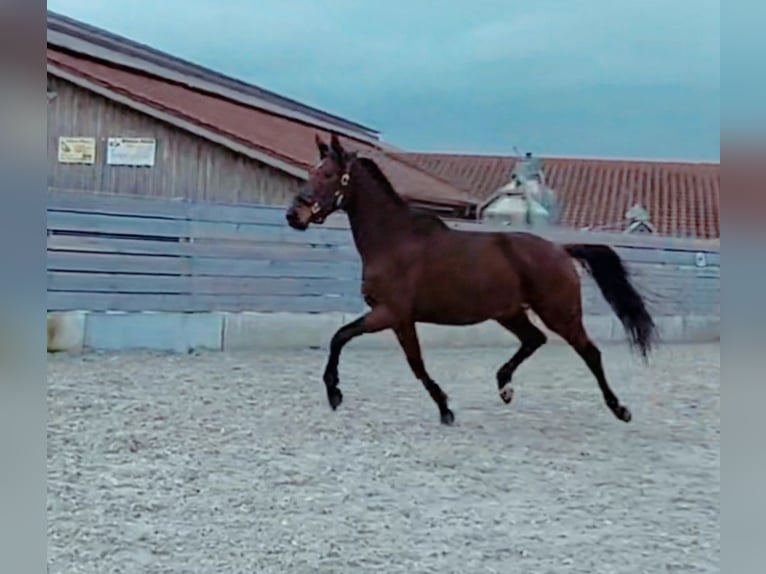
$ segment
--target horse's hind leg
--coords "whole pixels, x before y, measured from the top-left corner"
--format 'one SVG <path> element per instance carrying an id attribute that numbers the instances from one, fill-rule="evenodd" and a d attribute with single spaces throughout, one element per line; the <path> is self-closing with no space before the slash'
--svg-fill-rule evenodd
<path id="1" fill-rule="evenodd" d="M 496 374 L 498 390 L 501 399 L 508 405 L 513 399 L 513 388 L 509 385 L 516 369 L 540 347 L 546 343 L 547 339 L 546 335 L 532 323 L 525 312 L 521 312 L 513 317 L 496 319 L 499 324 L 514 334 L 519 340 L 521 345 L 514 355 L 500 367 Z"/>
<path id="2" fill-rule="evenodd" d="M 430 377 L 425 368 L 417 335 L 416 329 L 414 323 L 405 323 L 394 329 L 399 342 L 406 356 L 409 365 L 414 374 L 421 382 L 438 407 L 440 412 L 440 419 L 443 424 L 451 425 L 454 421 L 454 415 L 448 407 L 448 398 L 437 383 Z"/>
<path id="3" fill-rule="evenodd" d="M 632 416 L 628 408 L 622 405 L 608 384 L 604 371 L 599 348 L 591 341 L 586 332 L 582 322 L 581 313 L 571 314 L 554 316 L 547 314 L 540 314 L 541 318 L 548 328 L 557 333 L 570 344 L 587 365 L 590 370 L 596 378 L 606 404 L 617 418 L 625 422 L 629 422 Z"/>
<path id="4" fill-rule="evenodd" d="M 625 422 L 630 422 L 632 415 L 628 408 L 621 404 L 617 397 L 608 384 L 605 375 L 601 358 L 601 353 L 598 347 L 585 335 L 584 341 L 577 345 L 575 349 L 585 362 L 593 374 L 596 378 L 606 404 L 617 418 Z M 584 329 L 581 325 L 583 332 L 584 334 Z"/>

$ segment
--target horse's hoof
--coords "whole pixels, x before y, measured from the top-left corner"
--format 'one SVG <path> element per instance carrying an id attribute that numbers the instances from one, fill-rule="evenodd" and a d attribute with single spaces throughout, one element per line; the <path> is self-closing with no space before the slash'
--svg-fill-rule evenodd
<path id="1" fill-rule="evenodd" d="M 631 421 L 632 415 L 628 408 L 624 406 L 620 405 L 615 408 L 615 414 L 618 419 L 623 421 L 627 423 Z"/>
<path id="2" fill-rule="evenodd" d="M 453 424 L 455 420 L 454 413 L 449 409 L 447 409 L 440 414 L 441 423 L 448 426 Z"/>
<path id="3" fill-rule="evenodd" d="M 327 394 L 329 403 L 332 409 L 336 410 L 338 406 L 342 403 L 343 397 L 342 392 L 337 388 L 328 389 Z"/>
<path id="4" fill-rule="evenodd" d="M 513 399 L 514 391 L 513 387 L 509 386 L 504 386 L 499 392 L 500 397 L 505 404 L 510 404 Z"/>

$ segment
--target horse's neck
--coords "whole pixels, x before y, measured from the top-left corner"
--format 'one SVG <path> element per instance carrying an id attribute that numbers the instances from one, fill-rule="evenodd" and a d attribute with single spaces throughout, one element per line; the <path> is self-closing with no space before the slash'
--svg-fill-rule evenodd
<path id="1" fill-rule="evenodd" d="M 410 213 L 406 206 L 398 203 L 384 190 L 380 188 L 378 182 L 372 182 L 368 185 L 358 187 L 354 198 L 347 209 L 352 235 L 357 249 L 364 262 L 368 262 L 376 257 L 389 251 L 396 243 L 398 239 L 408 232 L 410 221 Z"/>

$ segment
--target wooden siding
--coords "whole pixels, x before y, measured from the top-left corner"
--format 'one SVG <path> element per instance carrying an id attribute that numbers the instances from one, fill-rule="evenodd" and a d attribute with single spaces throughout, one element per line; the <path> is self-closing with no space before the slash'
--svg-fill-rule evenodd
<path id="1" fill-rule="evenodd" d="M 283 209 L 265 206 L 242 206 L 55 191 L 48 194 L 47 231 L 48 310 L 137 311 L 226 311 L 361 312 L 366 308 L 359 293 L 361 266 L 343 215 L 334 215 L 324 224 L 299 233 L 285 225 Z M 564 242 L 605 242 L 614 246 L 627 263 L 655 315 L 720 315 L 720 251 L 710 242 L 576 232 L 549 231 L 552 239 Z M 612 314 L 590 277 L 583 277 L 584 310 L 591 315 Z M 489 228 L 476 224 L 450 223 L 455 227 Z M 697 253 L 704 253 L 706 266 L 697 266 Z"/>
<path id="2" fill-rule="evenodd" d="M 48 186 L 52 188 L 163 197 L 178 197 L 199 201 L 285 205 L 301 183 L 298 179 L 220 146 L 143 115 L 65 81 L 48 75 L 48 88 L 55 91 L 56 97 L 48 103 Z M 107 137 L 138 136 L 157 138 L 156 165 L 152 167 L 109 166 L 105 161 Z M 96 160 L 94 165 L 59 164 L 57 160 L 58 136 L 95 137 L 97 142 Z"/>

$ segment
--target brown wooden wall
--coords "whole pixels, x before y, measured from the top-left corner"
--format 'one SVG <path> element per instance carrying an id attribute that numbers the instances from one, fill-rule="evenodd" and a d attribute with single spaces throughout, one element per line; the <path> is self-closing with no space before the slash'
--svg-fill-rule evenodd
<path id="1" fill-rule="evenodd" d="M 158 121 L 62 80 L 48 76 L 48 86 L 58 94 L 48 105 L 48 187 L 55 188 L 162 197 L 180 197 L 200 201 L 285 205 L 300 183 L 298 179 L 233 152 L 223 147 Z M 154 167 L 109 166 L 105 161 L 107 137 L 140 136 L 157 138 L 156 162 Z M 96 161 L 93 165 L 58 164 L 57 153 L 59 136 L 95 137 L 97 141 Z"/>

